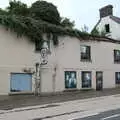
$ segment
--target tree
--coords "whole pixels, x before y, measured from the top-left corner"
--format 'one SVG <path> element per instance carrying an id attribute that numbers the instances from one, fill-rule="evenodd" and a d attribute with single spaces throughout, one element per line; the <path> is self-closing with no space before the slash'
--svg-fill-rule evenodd
<path id="1" fill-rule="evenodd" d="M 100 33 L 97 28 L 95 28 L 91 31 L 91 35 L 98 36 L 100 36 Z"/>
<path id="2" fill-rule="evenodd" d="M 85 24 L 82 28 L 82 32 L 84 33 L 88 33 L 88 28 Z"/>
<path id="3" fill-rule="evenodd" d="M 102 31 L 101 29 L 100 35 L 104 37 L 106 36 L 106 33 L 104 29 Z"/>
<path id="4" fill-rule="evenodd" d="M 14 0 L 12 1 L 13 0 L 9 1 L 9 6 L 7 8 L 8 13 L 11 14 L 20 15 L 25 16 L 29 14 L 29 8 L 28 10 L 27 5 L 19 1 Z"/>
<path id="5" fill-rule="evenodd" d="M 95 27 L 91 32 L 91 35 L 98 36 L 105 36 L 106 34 L 105 30 L 103 28 L 100 32 L 99 29 Z"/>
<path id="6" fill-rule="evenodd" d="M 45 1 L 35 1 L 37 2 L 33 3 L 30 9 L 31 16 L 35 19 L 39 20 L 40 19 L 48 22 L 54 24 L 58 25 L 59 23 L 60 25 L 60 16 L 58 11 L 56 7 L 57 6 L 55 6 L 51 3 L 49 3 Z"/>
<path id="7" fill-rule="evenodd" d="M 48 39 L 52 39 L 54 44 L 54 45 L 58 45 L 59 41 L 58 42 L 58 37 L 63 35 L 74 36 L 78 38 L 82 37 L 89 36 L 89 34 L 84 33 L 77 29 L 74 29 L 74 22 L 71 22 L 70 19 L 66 18 L 65 17 L 62 21 L 56 7 L 53 4 L 45 2 L 46 1 L 38 1 L 32 4 L 32 5 L 29 9 L 26 4 L 22 3 L 19 1 L 14 0 L 9 2 L 9 5 L 6 10 L 4 10 L 0 9 L 0 24 L 4 26 L 8 29 L 13 31 L 16 32 L 18 37 L 20 37 L 23 35 L 27 36 L 31 41 L 36 42 L 36 43 L 39 47 L 40 48 L 42 44 L 44 38 L 43 37 L 44 33 L 47 33 Z M 64 29 L 66 28 L 71 28 L 69 29 Z"/>
<path id="8" fill-rule="evenodd" d="M 61 18 L 61 26 L 65 28 L 70 28 L 71 29 L 75 26 L 75 22 L 74 21 L 70 21 L 70 19 L 65 17 L 66 18 Z"/>
<path id="9" fill-rule="evenodd" d="M 4 15 L 7 14 L 7 11 L 4 10 L 0 8 L 0 15 Z"/>

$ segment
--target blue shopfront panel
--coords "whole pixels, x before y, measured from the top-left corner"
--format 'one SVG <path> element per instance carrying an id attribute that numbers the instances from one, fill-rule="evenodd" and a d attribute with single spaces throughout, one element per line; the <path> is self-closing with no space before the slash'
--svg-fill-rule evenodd
<path id="1" fill-rule="evenodd" d="M 17 92 L 28 91 L 32 91 L 32 74 L 20 73 L 12 73 L 11 76 L 10 84 L 11 92 Z"/>

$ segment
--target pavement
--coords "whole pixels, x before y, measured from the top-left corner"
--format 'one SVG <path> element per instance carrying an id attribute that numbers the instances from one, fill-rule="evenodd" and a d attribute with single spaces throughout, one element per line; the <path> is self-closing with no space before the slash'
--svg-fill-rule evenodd
<path id="1" fill-rule="evenodd" d="M 0 110 L 11 110 L 15 108 L 17 108 L 31 106 L 41 105 L 54 103 L 70 101 L 74 100 L 78 100 L 82 99 L 98 97 L 102 96 L 106 96 L 111 95 L 120 94 L 120 88 L 115 88 L 111 89 L 105 89 L 102 91 L 89 90 L 83 91 L 67 91 L 60 94 L 53 94 L 40 96 L 30 95 L 21 95 L 5 96 L 0 96 Z"/>

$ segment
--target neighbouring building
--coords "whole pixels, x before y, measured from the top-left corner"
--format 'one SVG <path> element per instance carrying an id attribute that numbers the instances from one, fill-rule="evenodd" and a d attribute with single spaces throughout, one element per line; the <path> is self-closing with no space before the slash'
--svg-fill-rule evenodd
<path id="1" fill-rule="evenodd" d="M 113 15 L 113 6 L 112 5 L 108 5 L 104 7 L 99 10 L 100 12 L 100 18 L 98 22 L 94 28 L 95 30 L 95 28 L 100 32 L 104 32 L 105 33 L 107 37 L 112 38 L 118 40 L 120 40 L 120 36 L 119 32 L 120 28 L 120 18 Z"/>
<path id="2" fill-rule="evenodd" d="M 39 93 L 61 92 L 67 90 L 96 89 L 102 90 L 104 88 L 112 88 L 119 87 L 120 83 L 120 41 L 102 37 L 93 37 L 91 36 L 83 38 L 79 38 L 67 36 L 60 36 L 59 39 L 59 45 L 54 47 L 52 39 L 49 42 L 50 46 L 49 44 L 48 64 L 44 65 L 41 65 L 40 72 L 40 76 L 41 80 L 39 88 Z M 36 63 L 40 63 L 40 53 L 36 51 L 35 44 L 31 42 L 25 37 L 17 37 L 16 33 L 10 31 L 6 31 L 5 27 L 0 27 L 0 56 L 1 54 L 0 61 L 0 95 L 4 94 L 25 93 L 23 92 L 31 93 L 35 91 L 35 85 Z"/>

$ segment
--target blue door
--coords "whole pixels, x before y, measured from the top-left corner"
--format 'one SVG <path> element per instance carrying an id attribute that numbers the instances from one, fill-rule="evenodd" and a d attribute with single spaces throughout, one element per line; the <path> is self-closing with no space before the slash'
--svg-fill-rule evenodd
<path id="1" fill-rule="evenodd" d="M 11 74 L 10 87 L 11 88 L 10 91 L 13 92 L 17 92 L 28 91 L 32 91 L 32 74 L 24 73 L 13 73 Z"/>

